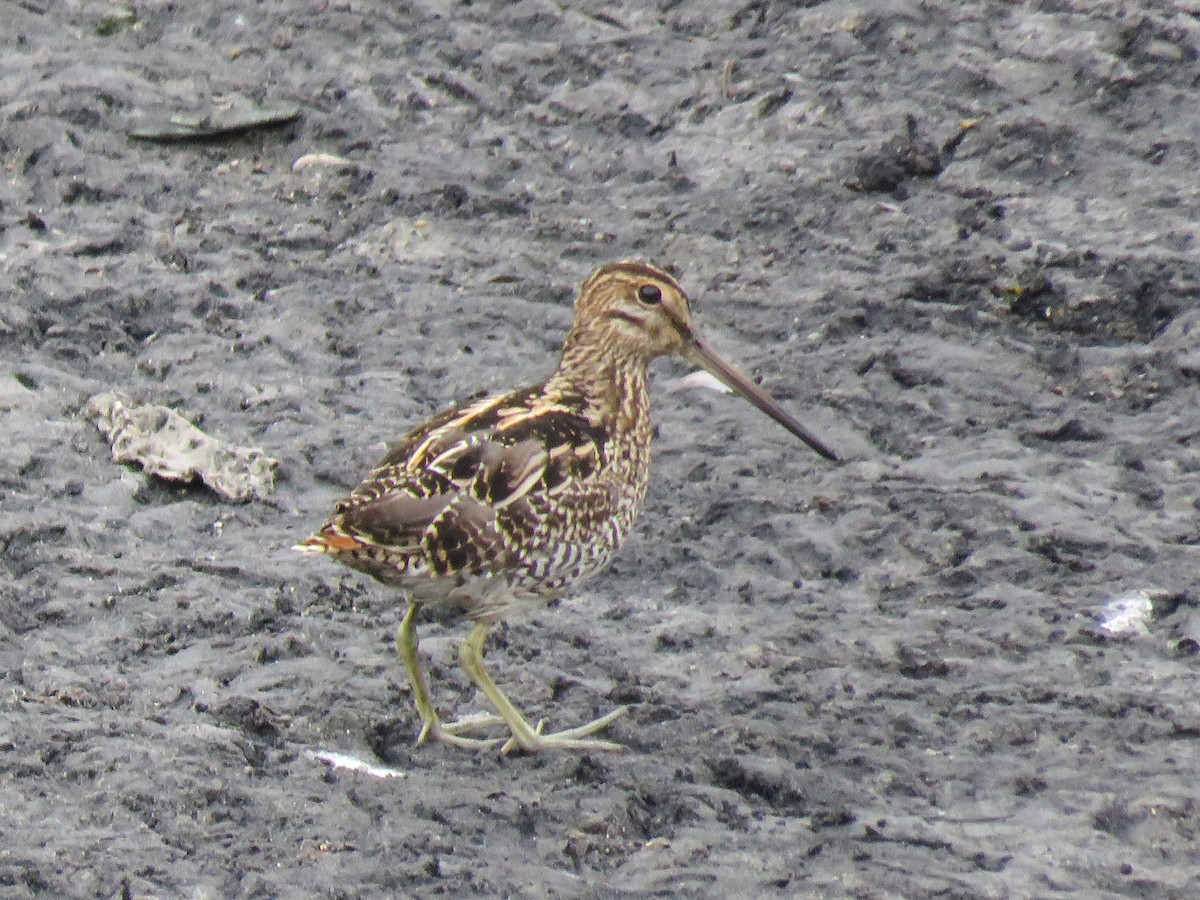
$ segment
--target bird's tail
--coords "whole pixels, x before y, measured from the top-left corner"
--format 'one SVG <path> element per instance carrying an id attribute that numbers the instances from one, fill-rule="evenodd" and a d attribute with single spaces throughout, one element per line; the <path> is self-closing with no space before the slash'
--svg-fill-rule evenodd
<path id="1" fill-rule="evenodd" d="M 328 526 L 321 531 L 309 537 L 295 545 L 290 549 L 307 554 L 337 554 L 356 549 L 362 546 L 362 542 L 355 538 L 334 527 Z"/>

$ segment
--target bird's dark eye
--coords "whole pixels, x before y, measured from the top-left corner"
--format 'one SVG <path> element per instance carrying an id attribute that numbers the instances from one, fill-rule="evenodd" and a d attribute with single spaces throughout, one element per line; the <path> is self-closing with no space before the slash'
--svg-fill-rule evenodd
<path id="1" fill-rule="evenodd" d="M 657 285 L 651 284 L 644 284 L 639 288 L 638 293 L 639 300 L 646 305 L 656 305 L 662 301 L 662 294 L 660 289 Z"/>

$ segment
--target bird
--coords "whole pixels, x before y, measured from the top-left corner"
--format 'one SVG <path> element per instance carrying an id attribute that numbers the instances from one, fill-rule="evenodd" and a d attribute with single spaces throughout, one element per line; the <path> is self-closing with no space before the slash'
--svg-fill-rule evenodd
<path id="1" fill-rule="evenodd" d="M 626 260 L 604 264 L 582 283 L 575 298 L 573 319 L 555 371 L 539 384 L 454 405 L 414 428 L 393 445 L 359 485 L 337 504 L 323 527 L 294 547 L 304 553 L 324 555 L 402 591 L 409 604 L 394 638 L 422 725 L 416 742 L 436 741 L 466 749 L 492 748 L 504 738 L 472 737 L 471 733 L 506 726 L 509 734 L 500 751 L 614 751 L 624 746 L 595 736 L 627 711 L 623 706 L 580 726 L 544 734 L 544 720 L 532 725 L 495 683 L 482 662 L 485 639 L 494 624 L 555 599 L 608 564 L 632 528 L 648 486 L 652 430 L 648 387 L 649 363 L 661 356 L 677 356 L 705 370 L 828 460 L 837 461 L 836 453 L 779 405 L 778 401 L 712 350 L 693 324 L 688 296 L 673 275 L 644 261 Z M 497 711 L 445 722 L 438 713 L 420 663 L 416 618 L 427 603 L 452 608 L 474 624 L 458 648 L 461 667 Z"/>

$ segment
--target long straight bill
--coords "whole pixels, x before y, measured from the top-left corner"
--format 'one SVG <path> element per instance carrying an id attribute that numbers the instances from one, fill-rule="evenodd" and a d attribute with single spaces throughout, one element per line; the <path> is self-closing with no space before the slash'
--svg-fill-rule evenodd
<path id="1" fill-rule="evenodd" d="M 688 359 L 708 372 L 807 444 L 816 452 L 827 459 L 835 461 L 839 458 L 830 448 L 781 407 L 779 403 L 745 375 L 735 369 L 720 357 L 701 339 L 693 333 L 684 338 L 689 342 L 685 354 Z"/>

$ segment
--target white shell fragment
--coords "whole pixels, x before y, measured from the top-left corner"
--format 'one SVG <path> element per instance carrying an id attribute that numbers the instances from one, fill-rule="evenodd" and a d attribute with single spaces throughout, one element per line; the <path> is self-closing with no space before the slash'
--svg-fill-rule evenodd
<path id="1" fill-rule="evenodd" d="M 107 438 L 111 445 L 113 460 L 123 463 L 137 463 L 149 474 L 163 479 L 187 482 L 197 478 L 222 497 L 236 501 L 263 500 L 274 491 L 274 474 L 279 462 L 260 449 L 232 446 L 210 437 L 182 416 L 167 407 L 152 405 L 133 406 L 127 396 L 117 393 L 102 393 L 89 398 L 84 413 Z"/>
<path id="2" fill-rule="evenodd" d="M 704 370 L 697 370 L 679 379 L 677 384 L 680 389 L 704 389 L 724 394 L 729 394 L 733 391 L 726 385 L 714 376 Z"/>
<path id="3" fill-rule="evenodd" d="M 357 164 L 346 158 L 326 153 L 308 153 L 297 158 L 292 165 L 292 171 L 297 173 L 309 168 L 318 167 L 357 168 Z"/>
<path id="4" fill-rule="evenodd" d="M 399 778 L 406 777 L 407 773 L 400 770 L 369 763 L 352 756 L 335 751 L 316 750 L 306 751 L 306 755 L 315 760 L 325 763 L 333 768 L 359 772 L 376 778 Z"/>
<path id="5" fill-rule="evenodd" d="M 1110 600 L 1100 611 L 1098 625 L 1101 630 L 1112 635 L 1130 636 L 1147 634 L 1149 630 L 1148 625 L 1152 617 L 1154 600 L 1161 592 L 1140 590 L 1131 594 Z"/>

